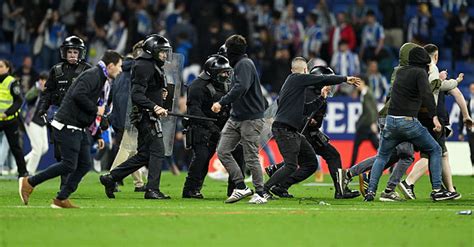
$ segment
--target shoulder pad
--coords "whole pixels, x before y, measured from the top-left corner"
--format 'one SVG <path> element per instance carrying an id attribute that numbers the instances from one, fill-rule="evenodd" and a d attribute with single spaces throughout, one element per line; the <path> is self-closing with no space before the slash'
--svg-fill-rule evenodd
<path id="1" fill-rule="evenodd" d="M 55 73 L 55 77 L 60 77 L 64 75 L 62 68 L 63 64 L 63 62 L 61 62 L 55 65 L 54 66 L 53 68 Z"/>

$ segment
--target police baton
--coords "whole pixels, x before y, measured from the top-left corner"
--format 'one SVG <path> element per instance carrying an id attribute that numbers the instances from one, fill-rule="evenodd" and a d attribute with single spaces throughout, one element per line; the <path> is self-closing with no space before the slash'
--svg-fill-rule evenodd
<path id="1" fill-rule="evenodd" d="M 218 119 L 205 117 L 194 115 L 186 114 L 182 114 L 178 113 L 168 112 L 167 114 L 170 116 L 182 117 L 185 118 L 201 120 L 210 121 L 216 122 L 217 120 Z"/>

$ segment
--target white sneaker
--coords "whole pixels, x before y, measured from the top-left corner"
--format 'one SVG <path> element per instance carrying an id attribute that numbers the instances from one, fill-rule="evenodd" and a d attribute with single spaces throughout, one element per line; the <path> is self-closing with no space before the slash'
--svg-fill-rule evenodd
<path id="1" fill-rule="evenodd" d="M 251 204 L 263 204 L 267 203 L 267 199 L 264 199 L 266 198 L 260 196 L 259 194 L 255 193 L 249 201 L 248 203 Z"/>
<path id="2" fill-rule="evenodd" d="M 226 203 L 234 203 L 242 199 L 251 195 L 253 193 L 248 187 L 242 190 L 238 189 L 234 189 L 231 195 L 225 202 Z"/>

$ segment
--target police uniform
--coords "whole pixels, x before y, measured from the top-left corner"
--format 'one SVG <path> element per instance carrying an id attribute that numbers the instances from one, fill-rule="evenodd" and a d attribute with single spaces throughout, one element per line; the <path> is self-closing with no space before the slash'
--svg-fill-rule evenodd
<path id="1" fill-rule="evenodd" d="M 20 84 L 11 75 L 6 74 L 4 75 L 0 75 L 0 113 L 6 114 L 6 118 L 0 118 L 0 131 L 4 131 L 12 153 L 14 155 L 18 170 L 19 177 L 24 177 L 28 175 L 22 147 L 20 144 L 20 138 L 18 129 L 20 124 L 18 117 L 22 103 Z"/>
<path id="2" fill-rule="evenodd" d="M 137 153 L 115 168 L 108 174 L 100 177 L 100 181 L 105 187 L 105 193 L 110 198 L 115 198 L 114 194 L 115 183 L 122 180 L 129 175 L 144 166 L 148 168 L 148 178 L 146 186 L 145 199 L 169 199 L 170 197 L 160 192 L 159 188 L 160 184 L 161 172 L 164 155 L 164 148 L 163 135 L 161 131 L 161 123 L 154 112 L 155 106 L 163 106 L 163 101 L 162 94 L 163 88 L 166 88 L 165 77 L 163 69 L 164 62 L 157 55 L 163 50 L 171 52 L 171 47 L 167 39 L 158 35 L 150 35 L 144 42 L 143 48 L 144 52 L 137 58 L 135 63 L 132 68 L 132 87 L 131 91 L 132 105 L 132 111 L 131 120 L 135 125 L 138 131 Z M 172 56 L 170 52 L 168 56 Z"/>
<path id="3" fill-rule="evenodd" d="M 208 171 L 209 162 L 215 151 L 219 140 L 221 131 L 229 117 L 230 108 L 224 108 L 218 113 L 214 113 L 211 109 L 212 104 L 219 101 L 228 91 L 228 85 L 225 81 L 221 82 L 216 80 L 209 70 L 212 63 L 216 64 L 217 60 L 221 59 L 223 65 L 219 68 L 220 65 L 215 66 L 216 70 L 232 70 L 226 57 L 216 55 L 207 59 L 204 70 L 206 70 L 200 74 L 198 78 L 193 81 L 188 89 L 187 102 L 187 110 L 188 114 L 218 119 L 216 122 L 194 119 L 189 119 L 185 124 L 187 129 L 186 138 L 193 151 L 193 155 L 184 186 L 182 194 L 183 198 L 195 198 L 199 199 L 204 198 L 200 192 L 206 175 Z M 244 165 L 241 158 L 242 151 L 239 147 L 234 154 L 240 162 L 240 166 Z M 234 189 L 231 183 L 232 190 Z"/>
<path id="4" fill-rule="evenodd" d="M 43 115 L 48 112 L 49 107 L 51 106 L 50 114 L 48 114 L 48 119 L 52 119 L 54 115 L 59 108 L 66 93 L 73 82 L 82 72 L 92 67 L 91 65 L 83 61 L 76 64 L 70 64 L 66 61 L 63 61 L 53 66 L 53 67 L 50 71 L 48 79 L 45 84 L 45 88 L 40 97 L 37 114 L 39 115 Z M 55 146 L 54 153 L 56 160 L 60 161 L 61 157 L 60 149 L 58 145 L 56 145 L 57 142 L 53 139 Z"/>

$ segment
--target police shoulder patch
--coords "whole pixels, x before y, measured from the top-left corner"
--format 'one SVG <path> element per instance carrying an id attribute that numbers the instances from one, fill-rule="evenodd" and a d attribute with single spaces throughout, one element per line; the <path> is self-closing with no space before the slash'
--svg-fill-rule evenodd
<path id="1" fill-rule="evenodd" d="M 13 89 L 13 93 L 16 95 L 20 95 L 21 91 L 20 86 L 18 85 L 14 85 Z"/>

